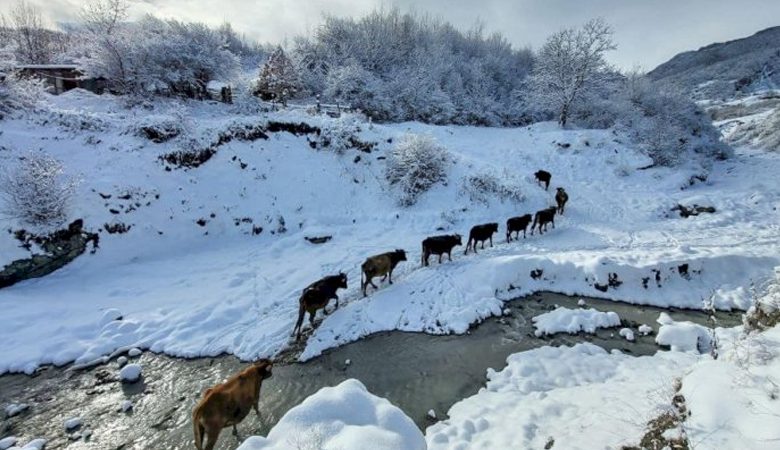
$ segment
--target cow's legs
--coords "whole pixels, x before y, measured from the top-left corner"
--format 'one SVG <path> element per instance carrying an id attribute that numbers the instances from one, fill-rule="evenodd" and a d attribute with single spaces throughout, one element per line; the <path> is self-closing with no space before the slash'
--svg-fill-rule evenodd
<path id="1" fill-rule="evenodd" d="M 215 427 L 211 426 L 206 428 L 206 441 L 205 445 L 204 450 L 213 450 L 216 444 L 220 431 L 219 427 Z"/>

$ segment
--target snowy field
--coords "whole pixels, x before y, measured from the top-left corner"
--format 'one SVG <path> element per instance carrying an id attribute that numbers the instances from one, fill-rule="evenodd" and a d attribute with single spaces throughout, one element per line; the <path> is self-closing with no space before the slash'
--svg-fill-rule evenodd
<path id="1" fill-rule="evenodd" d="M 554 123 L 511 129 L 421 125 L 417 123 L 363 126 L 360 139 L 380 144 L 375 152 L 312 150 L 305 137 L 280 132 L 253 142 L 234 141 L 220 147 L 216 155 L 200 167 L 167 171 L 157 156 L 190 144 L 189 138 L 204 140 L 233 122 L 306 121 L 325 127 L 335 126 L 330 119 L 279 113 L 266 117 L 229 116 L 222 105 L 199 105 L 169 117 L 185 117 L 188 136 L 157 145 L 134 132 L 148 112 L 123 109 L 107 100 L 76 91 L 52 100 L 64 113 L 58 118 L 4 121 L 0 138 L 0 162 L 11 165 L 22 151 L 44 148 L 83 179 L 71 217 L 84 219 L 89 230 L 118 222 L 133 226 L 127 234 L 102 234 L 97 254 L 85 254 L 59 272 L 0 291 L 4 311 L 0 336 L 5 348 L 0 355 L 0 372 L 32 372 L 42 364 L 84 363 L 133 346 L 184 357 L 209 356 L 229 352 L 247 360 L 272 356 L 289 346 L 301 289 L 321 276 L 343 271 L 349 275 L 350 289 L 341 292 L 342 303 L 309 338 L 301 359 L 378 331 L 393 329 L 434 333 L 461 333 L 478 320 L 501 313 L 502 301 L 542 289 L 646 304 L 692 308 L 748 309 L 751 283 L 764 279 L 780 261 L 778 216 L 780 155 L 744 150 L 731 160 L 716 163 L 706 181 L 688 185 L 691 176 L 700 172 L 663 169 L 636 170 L 649 164 L 649 159 L 624 146 L 611 131 L 561 131 Z M 396 194 L 384 179 L 384 156 L 398 138 L 407 132 L 431 134 L 453 154 L 447 184 L 436 186 L 409 209 L 396 206 Z M 420 268 L 420 240 L 429 235 L 456 232 L 466 236 L 471 225 L 497 221 L 501 226 L 493 247 L 465 257 L 457 246 L 451 263 Z M 505 219 L 550 206 L 556 186 L 564 186 L 571 197 L 565 213 L 550 232 L 506 245 L 503 235 Z M 364 299 L 359 294 L 360 264 L 368 255 L 404 247 L 410 258 L 397 268 L 394 285 L 383 284 Z M 521 187 L 524 202 L 474 201 L 462 193 L 463 177 L 488 172 Z M 26 255 L 9 233 L 0 235 L 0 265 Z M 715 206 L 717 212 L 683 219 L 670 209 L 678 204 Z M 550 192 L 536 185 L 531 174 L 541 168 L 553 173 Z M 85 132 L 72 124 L 100 114 L 100 126 Z M 303 237 L 333 234 L 331 242 L 314 246 Z M 262 234 L 252 235 L 251 226 L 263 226 Z M 7 220 L 3 229 L 18 227 Z M 687 263 L 687 275 L 678 268 Z"/>

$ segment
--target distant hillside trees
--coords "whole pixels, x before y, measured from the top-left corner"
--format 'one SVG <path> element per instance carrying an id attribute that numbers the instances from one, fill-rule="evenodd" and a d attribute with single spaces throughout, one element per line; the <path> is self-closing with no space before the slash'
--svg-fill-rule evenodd
<path id="1" fill-rule="evenodd" d="M 76 54 L 81 70 L 89 77 L 101 77 L 107 80 L 111 89 L 120 93 L 139 93 L 150 92 L 191 97 L 204 96 L 206 85 L 209 81 L 231 79 L 239 70 L 239 59 L 227 47 L 223 34 L 200 23 L 187 23 L 171 19 L 165 20 L 148 15 L 135 22 L 125 22 L 126 4 L 125 0 L 95 0 L 83 12 L 83 26 L 79 35 L 79 47 Z"/>
<path id="2" fill-rule="evenodd" d="M 485 36 L 480 26 L 463 33 L 450 24 L 415 14 L 403 14 L 396 9 L 388 11 L 376 11 L 361 19 L 327 17 L 312 37 L 296 39 L 292 54 L 300 70 L 304 87 L 309 95 L 324 94 L 326 100 L 347 102 L 374 119 L 393 121 L 418 120 L 435 123 L 494 125 L 519 124 L 518 115 L 514 114 L 515 104 L 514 90 L 520 89 L 533 64 L 532 52 L 526 49 L 516 50 L 499 34 Z"/>
<path id="3" fill-rule="evenodd" d="M 260 74 L 255 89 L 255 94 L 266 100 L 275 100 L 286 104 L 287 100 L 298 95 L 301 89 L 301 83 L 298 75 L 298 71 L 291 60 L 287 56 L 280 45 L 270 55 L 261 68 Z"/>
<path id="4" fill-rule="evenodd" d="M 19 64 L 44 64 L 53 62 L 65 51 L 68 43 L 68 34 L 48 29 L 45 25 L 41 10 L 33 4 L 25 0 L 16 0 L 8 13 L 8 18 L 0 13 L 0 45 L 10 47 L 14 53 L 15 59 Z"/>

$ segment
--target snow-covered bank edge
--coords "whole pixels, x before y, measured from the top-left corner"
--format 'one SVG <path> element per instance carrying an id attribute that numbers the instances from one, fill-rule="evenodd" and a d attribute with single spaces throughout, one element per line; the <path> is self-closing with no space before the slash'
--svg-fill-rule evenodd
<path id="1" fill-rule="evenodd" d="M 469 328 L 490 317 L 502 315 L 504 302 L 528 296 L 541 291 L 573 296 L 585 296 L 633 304 L 691 309 L 747 310 L 751 305 L 750 285 L 771 276 L 773 267 L 780 264 L 780 259 L 762 256 L 724 255 L 707 257 L 699 254 L 705 252 L 687 247 L 679 249 L 671 260 L 651 263 L 653 257 L 660 257 L 646 252 L 644 265 L 635 265 L 637 254 L 615 252 L 610 259 L 599 252 L 563 252 L 540 256 L 528 254 L 505 254 L 485 257 L 465 263 L 461 261 L 420 269 L 407 269 L 402 283 L 386 287 L 372 295 L 370 302 L 363 299 L 349 300 L 346 305 L 327 317 L 309 339 L 300 359 L 307 360 L 319 355 L 325 350 L 352 342 L 377 332 L 397 330 L 438 334 L 465 333 Z M 445 300 L 434 306 L 425 301 L 433 294 Z"/>

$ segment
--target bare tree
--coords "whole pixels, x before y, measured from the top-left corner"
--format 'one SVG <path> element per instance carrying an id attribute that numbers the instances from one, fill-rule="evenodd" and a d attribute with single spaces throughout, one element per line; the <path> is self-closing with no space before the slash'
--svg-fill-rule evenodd
<path id="1" fill-rule="evenodd" d="M 126 0 L 90 0 L 82 9 L 80 14 L 83 27 L 86 31 L 82 37 L 83 45 L 88 49 L 86 53 L 100 56 L 85 59 L 90 62 L 83 68 L 88 73 L 96 72 L 97 76 L 102 76 L 109 80 L 113 88 L 122 91 L 126 91 L 128 80 L 127 57 L 125 45 L 128 36 L 123 35 L 120 25 L 127 19 L 128 4 Z"/>
<path id="2" fill-rule="evenodd" d="M 84 27 L 93 33 L 105 35 L 111 35 L 118 24 L 127 18 L 128 4 L 126 0 L 92 0 L 85 5 L 80 12 L 80 16 Z"/>
<path id="3" fill-rule="evenodd" d="M 40 9 L 25 0 L 18 0 L 14 7 L 10 10 L 9 14 L 10 24 L 13 30 L 11 34 L 13 40 L 16 45 L 17 58 L 23 63 L 34 64 L 41 64 L 50 62 L 52 56 L 49 47 L 50 47 L 51 31 L 46 29 L 43 23 L 43 18 Z"/>
<path id="4" fill-rule="evenodd" d="M 589 21 L 580 29 L 565 29 L 550 36 L 540 51 L 533 72 L 531 80 L 540 100 L 553 108 L 559 115 L 558 121 L 561 126 L 566 126 L 574 105 L 583 97 L 583 93 L 594 85 L 602 73 L 606 72 L 608 66 L 604 58 L 605 53 L 617 47 L 612 39 L 613 29 L 600 18 Z"/>

